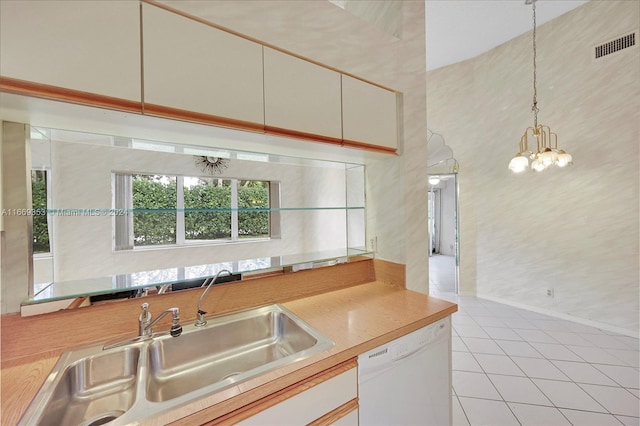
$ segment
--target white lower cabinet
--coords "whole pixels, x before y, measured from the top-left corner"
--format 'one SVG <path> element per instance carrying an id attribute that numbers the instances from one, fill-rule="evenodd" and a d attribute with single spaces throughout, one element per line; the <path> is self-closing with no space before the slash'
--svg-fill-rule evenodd
<path id="1" fill-rule="evenodd" d="M 357 425 L 358 421 L 357 408 L 343 416 L 332 416 L 328 414 L 357 397 L 357 369 L 354 367 L 333 377 L 292 396 L 238 423 L 239 425 L 276 426 L 318 424 Z M 328 420 L 337 417 L 336 421 Z M 325 416 L 326 420 L 319 420 Z"/>

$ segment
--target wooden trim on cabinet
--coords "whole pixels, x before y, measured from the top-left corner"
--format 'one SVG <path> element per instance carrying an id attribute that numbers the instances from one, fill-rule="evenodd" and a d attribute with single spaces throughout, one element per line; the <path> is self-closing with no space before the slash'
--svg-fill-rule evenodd
<path id="1" fill-rule="evenodd" d="M 118 110 L 142 114 L 142 102 L 134 101 L 102 95 L 40 83 L 36 83 L 8 77 L 0 77 L 0 92 L 10 93 L 60 101 Z"/>
<path id="2" fill-rule="evenodd" d="M 251 417 L 273 406 L 343 373 L 357 367 L 357 358 L 353 358 L 343 362 L 272 394 L 204 424 L 208 426 L 223 426 L 232 425 Z M 343 415 L 349 414 L 345 412 Z"/>
<path id="3" fill-rule="evenodd" d="M 315 134 L 272 126 L 266 125 L 264 127 L 265 133 L 273 135 L 281 136 L 316 142 L 321 142 L 336 145 L 342 145 L 342 139 L 333 137 Z"/>
<path id="4" fill-rule="evenodd" d="M 6 77 L 0 77 L 0 92 L 10 93 L 84 105 L 135 113 L 158 117 L 218 126 L 240 130 L 263 133 L 309 141 L 367 150 L 389 154 L 397 154 L 397 149 L 333 137 L 315 134 L 240 120 L 213 115 L 153 104 L 134 101 L 65 88 Z"/>
<path id="5" fill-rule="evenodd" d="M 374 82 L 327 65 L 292 52 L 250 36 L 238 32 L 231 29 L 204 19 L 154 0 L 141 0 L 141 2 L 157 7 L 216 29 L 226 32 L 230 34 L 275 50 L 319 66 L 353 78 L 380 88 L 395 93 L 399 93 L 395 90 Z"/>
<path id="6" fill-rule="evenodd" d="M 327 426 L 333 424 L 350 413 L 359 408 L 358 399 L 357 397 L 338 407 L 330 412 L 310 423 L 306 426 Z"/>
<path id="7" fill-rule="evenodd" d="M 343 146 L 346 147 L 362 149 L 384 153 L 391 154 L 397 154 L 397 148 L 388 147 L 376 145 L 371 144 L 357 141 L 349 140 L 345 139 L 343 142 Z"/>
<path id="8" fill-rule="evenodd" d="M 260 123 L 256 123 L 219 116 L 196 112 L 170 107 L 155 104 L 143 103 L 143 114 L 157 117 L 166 118 L 224 127 L 255 132 L 264 132 L 264 126 Z"/>

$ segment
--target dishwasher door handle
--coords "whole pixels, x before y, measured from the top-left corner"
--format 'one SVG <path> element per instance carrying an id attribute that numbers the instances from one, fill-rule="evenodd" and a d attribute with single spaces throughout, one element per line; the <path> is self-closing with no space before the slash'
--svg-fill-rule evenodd
<path id="1" fill-rule="evenodd" d="M 389 354 L 383 362 L 370 363 L 373 364 L 368 366 L 367 360 L 364 361 L 358 360 L 359 367 L 358 372 L 359 383 L 364 383 L 380 375 L 393 368 L 397 363 L 405 361 L 420 355 L 423 351 L 427 349 L 427 345 L 417 347 L 413 350 L 393 359 L 392 353 Z M 389 348 L 389 352 L 392 352 L 392 348 Z"/>
<path id="2" fill-rule="evenodd" d="M 409 357 L 423 350 L 427 347 L 426 343 L 425 345 L 417 345 L 413 348 L 409 348 L 407 351 L 396 356 L 396 348 L 392 348 L 392 358 L 393 362 L 396 362 Z"/>

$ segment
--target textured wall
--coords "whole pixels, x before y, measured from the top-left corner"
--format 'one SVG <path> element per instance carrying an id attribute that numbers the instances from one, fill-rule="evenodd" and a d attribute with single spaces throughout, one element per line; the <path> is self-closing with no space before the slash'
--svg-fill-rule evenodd
<path id="1" fill-rule="evenodd" d="M 299 253 L 306 253 L 346 247 L 346 213 L 342 210 L 281 211 L 281 238 L 265 241 L 228 244 L 177 246 L 173 248 L 113 252 L 113 218 L 109 216 L 53 216 L 54 248 L 54 277 L 56 281 L 73 280 L 148 270 Z M 112 172 L 162 173 L 198 176 L 203 175 L 191 155 L 157 152 L 116 147 L 57 141 L 52 144 L 53 209 L 112 209 Z M 220 177 L 280 181 L 281 207 L 345 207 L 345 170 L 341 168 L 306 167 L 281 163 L 256 162 L 233 159 Z"/>
<path id="2" fill-rule="evenodd" d="M 539 121 L 550 126 L 558 135 L 560 145 L 573 155 L 575 165 L 568 169 L 516 175 L 507 170 L 508 161 L 517 151 L 518 140 L 526 127 L 532 125 L 531 32 L 475 58 L 427 74 L 429 128 L 443 134 L 460 163 L 461 292 L 469 292 L 595 321 L 628 330 L 638 330 L 639 272 L 639 226 L 640 54 L 637 46 L 597 61 L 592 60 L 594 46 L 639 28 L 639 9 L 637 1 L 592 1 L 540 27 L 538 33 L 538 69 Z M 546 297 L 546 288 L 555 289 L 555 298 Z"/>
<path id="3" fill-rule="evenodd" d="M 476 210 L 477 191 L 476 190 L 477 174 L 487 169 L 486 165 L 475 161 L 478 149 L 485 140 L 478 128 L 484 119 L 478 112 L 483 106 L 474 104 L 474 61 L 464 61 L 464 62 L 427 73 L 427 120 L 429 128 L 443 135 L 448 146 L 453 149 L 455 157 L 461 165 L 458 177 L 459 203 L 458 209 L 459 215 L 459 290 L 461 294 L 475 294 L 477 261 L 476 238 L 477 233 Z"/>

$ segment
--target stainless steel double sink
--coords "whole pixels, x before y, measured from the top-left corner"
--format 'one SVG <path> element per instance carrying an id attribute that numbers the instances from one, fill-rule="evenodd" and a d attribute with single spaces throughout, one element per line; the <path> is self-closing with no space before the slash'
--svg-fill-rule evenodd
<path id="1" fill-rule="evenodd" d="M 196 327 L 192 324 L 185 325 L 181 336 L 157 335 L 142 341 L 134 341 L 106 349 L 103 344 L 76 348 L 64 353 L 21 419 L 18 425 L 76 425 L 87 426 L 128 424 L 174 409 L 274 369 L 293 363 L 330 348 L 334 343 L 281 305 L 277 304 L 211 318 L 205 327 Z"/>

